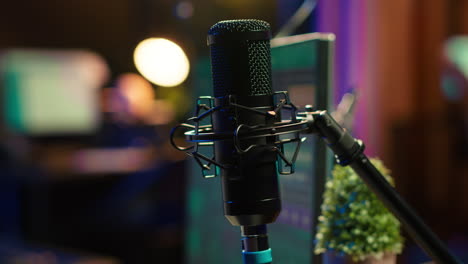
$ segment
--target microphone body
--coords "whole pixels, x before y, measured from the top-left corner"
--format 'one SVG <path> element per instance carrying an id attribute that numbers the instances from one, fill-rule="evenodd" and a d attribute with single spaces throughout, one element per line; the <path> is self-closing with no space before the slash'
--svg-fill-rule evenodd
<path id="1" fill-rule="evenodd" d="M 243 106 L 265 113 L 274 110 L 274 102 L 271 84 L 270 29 L 269 23 L 258 20 L 233 20 L 219 22 L 209 29 L 208 43 L 210 47 L 215 105 L 221 109 L 213 113 L 213 133 L 232 133 L 239 129 L 262 125 L 272 125 L 279 117 L 254 112 L 243 107 L 233 107 L 231 103 Z M 253 226 L 271 223 L 275 221 L 281 210 L 280 194 L 276 164 L 277 154 L 271 146 L 278 137 L 271 136 L 242 140 L 240 147 L 245 149 L 252 145 L 261 145 L 244 152 L 238 151 L 235 146 L 234 140 L 224 140 L 215 142 L 215 161 L 227 165 L 221 172 L 225 216 L 233 226 Z"/>

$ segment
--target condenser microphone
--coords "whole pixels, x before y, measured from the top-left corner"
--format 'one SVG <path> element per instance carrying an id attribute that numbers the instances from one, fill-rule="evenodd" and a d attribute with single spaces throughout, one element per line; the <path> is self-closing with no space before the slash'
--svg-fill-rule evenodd
<path id="1" fill-rule="evenodd" d="M 279 116 L 272 113 L 274 109 L 274 101 L 272 89 L 270 48 L 270 25 L 265 21 L 250 19 L 220 21 L 210 28 L 208 36 L 208 43 L 210 47 L 215 106 L 220 109 L 212 113 L 213 132 L 220 135 L 241 133 L 243 129 L 273 125 L 275 121 L 279 120 Z M 246 139 L 237 144 L 232 140 L 215 141 L 215 160 L 224 167 L 221 172 L 224 208 L 225 215 L 231 224 L 237 226 L 242 226 L 244 231 L 250 229 L 247 227 L 262 225 L 274 222 L 279 214 L 281 209 L 280 195 L 276 164 L 277 154 L 273 146 L 277 136 L 268 136 Z"/>

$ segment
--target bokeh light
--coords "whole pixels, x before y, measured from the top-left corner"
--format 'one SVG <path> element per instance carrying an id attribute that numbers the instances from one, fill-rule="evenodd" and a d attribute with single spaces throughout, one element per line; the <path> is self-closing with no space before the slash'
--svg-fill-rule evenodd
<path id="1" fill-rule="evenodd" d="M 449 39 L 446 43 L 445 48 L 445 53 L 449 60 L 456 65 L 463 74 L 468 78 L 468 36 L 456 36 L 458 37 L 453 37 Z"/>
<path id="2" fill-rule="evenodd" d="M 162 38 L 149 38 L 139 43 L 134 52 L 134 62 L 139 72 L 148 80 L 157 85 L 167 87 L 172 87 L 181 84 L 188 76 L 190 65 L 187 57 L 182 48 L 172 41 Z"/>
<path id="3" fill-rule="evenodd" d="M 192 3 L 193 2 L 186 1 L 182 1 L 177 4 L 175 8 L 175 12 L 178 18 L 179 17 L 181 19 L 188 19 L 192 17 L 194 12 L 194 7 Z"/>

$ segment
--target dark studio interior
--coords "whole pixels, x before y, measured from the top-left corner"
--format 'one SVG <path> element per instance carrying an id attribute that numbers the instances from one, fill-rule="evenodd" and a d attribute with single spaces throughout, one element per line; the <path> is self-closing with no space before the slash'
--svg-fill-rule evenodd
<path id="1" fill-rule="evenodd" d="M 201 177 L 192 159 L 172 146 L 170 140 L 171 129 L 193 115 L 196 97 L 212 94 L 209 64 L 210 49 L 207 45 L 207 33 L 211 26 L 222 20 L 251 18 L 268 21 L 273 38 L 321 32 L 335 34 L 330 69 L 331 83 L 329 111 L 334 113 L 345 94 L 353 93 L 356 97 L 351 120 L 345 125 L 353 136 L 366 142 L 366 155 L 384 160 L 395 181 L 396 189 L 433 231 L 461 261 L 468 260 L 468 113 L 468 0 L 405 0 L 383 1 L 307 0 L 120 0 L 22 1 L 2 0 L 0 4 L 0 263 L 68 264 L 213 263 L 191 260 L 189 234 L 198 229 L 192 216 L 197 209 L 192 200 L 192 177 Z M 152 54 L 138 56 L 137 51 L 145 39 L 169 41 L 181 54 L 184 65 L 176 64 L 179 58 L 162 59 L 153 69 L 175 68 L 175 75 L 187 72 L 177 83 L 169 85 L 160 84 L 142 69 Z M 404 247 L 396 263 L 425 263 L 431 260 L 403 229 Z M 222 198 L 214 194 L 208 198 L 220 205 L 205 218 L 223 219 Z M 312 247 L 303 254 L 310 263 L 345 263 L 315 256 Z M 313 240 L 316 228 L 312 225 L 298 236 Z M 219 224 L 208 220 L 203 228 L 211 228 Z M 224 240 L 215 241 L 223 249 Z M 226 229 L 234 228 L 225 220 Z M 216 255 L 217 249 L 206 247 Z"/>

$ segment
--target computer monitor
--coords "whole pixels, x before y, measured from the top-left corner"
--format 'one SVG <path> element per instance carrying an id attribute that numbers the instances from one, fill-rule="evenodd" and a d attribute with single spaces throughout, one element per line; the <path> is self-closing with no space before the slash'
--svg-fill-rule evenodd
<path id="1" fill-rule="evenodd" d="M 107 65 L 101 57 L 89 51 L 77 50 L 50 50 L 28 49 L 12 49 L 0 51 L 0 127 L 12 132 L 29 136 L 74 135 L 89 134 L 95 132 L 99 124 L 99 90 L 108 79 L 109 71 Z"/>
<path id="2" fill-rule="evenodd" d="M 320 139 L 313 135 L 306 135 L 307 139 L 301 147 L 296 163 L 296 172 L 291 175 L 280 175 L 282 206 L 282 212 L 275 223 L 268 225 L 269 242 L 272 249 L 274 263 L 302 264 L 321 263 L 321 258 L 313 254 L 316 219 L 319 214 L 325 176 L 331 171 L 332 157 Z M 288 91 L 292 102 L 301 109 L 311 103 L 316 109 L 331 110 L 332 94 L 331 90 L 333 46 L 334 38 L 332 34 L 311 33 L 272 40 L 272 62 L 273 90 L 278 91 Z M 241 263 L 240 227 L 233 226 L 223 217 L 221 185 L 220 178 L 203 179 L 198 165 L 193 162 L 188 180 L 186 234 L 186 263 L 191 264 L 200 263 L 213 264 L 217 263 L 234 264 Z M 210 63 L 207 57 L 198 62 L 195 68 L 195 78 L 196 96 L 212 94 Z"/>

